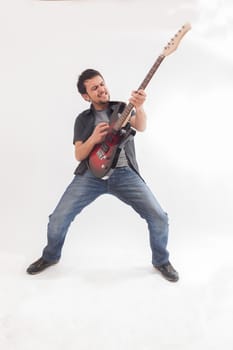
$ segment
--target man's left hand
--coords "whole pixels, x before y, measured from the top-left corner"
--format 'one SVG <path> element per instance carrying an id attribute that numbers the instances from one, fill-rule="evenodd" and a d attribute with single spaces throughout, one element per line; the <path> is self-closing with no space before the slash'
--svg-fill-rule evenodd
<path id="1" fill-rule="evenodd" d="M 140 108 L 142 106 L 146 99 L 146 94 L 144 90 L 142 89 L 136 91 L 132 91 L 131 96 L 129 100 L 129 102 L 133 104 L 135 108 Z"/>

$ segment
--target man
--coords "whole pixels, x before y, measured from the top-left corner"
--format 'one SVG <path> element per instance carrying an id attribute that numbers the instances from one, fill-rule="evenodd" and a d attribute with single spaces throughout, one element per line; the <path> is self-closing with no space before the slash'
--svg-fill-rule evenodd
<path id="1" fill-rule="evenodd" d="M 71 223 L 81 210 L 101 195 L 107 193 L 115 196 L 130 206 L 143 218 L 147 221 L 150 237 L 150 244 L 152 252 L 152 265 L 168 280 L 174 282 L 179 280 L 178 274 L 169 261 L 169 254 L 166 248 L 168 239 L 168 216 L 162 209 L 154 196 L 140 175 L 135 155 L 133 134 L 129 136 L 123 144 L 115 168 L 107 178 L 97 178 L 88 167 L 87 160 L 94 146 L 103 142 L 109 130 L 109 119 L 113 112 L 119 105 L 119 103 L 110 101 L 110 96 L 103 77 L 98 71 L 91 69 L 86 69 L 79 77 L 77 84 L 78 91 L 86 101 L 91 103 L 90 108 L 79 115 L 76 119 L 74 129 L 75 156 L 79 163 L 73 180 L 64 193 L 53 213 L 49 218 L 47 237 L 48 241 L 41 258 L 30 265 L 26 271 L 30 274 L 36 274 L 59 261 L 66 234 Z M 144 131 L 146 127 L 146 115 L 142 106 L 147 96 L 144 90 L 133 91 L 129 101 L 134 107 L 129 120 L 130 126 L 138 131 Z"/>

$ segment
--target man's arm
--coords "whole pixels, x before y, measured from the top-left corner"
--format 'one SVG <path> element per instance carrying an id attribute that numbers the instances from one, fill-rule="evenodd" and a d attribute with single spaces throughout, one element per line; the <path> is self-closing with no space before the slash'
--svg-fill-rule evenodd
<path id="1" fill-rule="evenodd" d="M 135 115 L 131 117 L 130 122 L 131 126 L 137 130 L 140 131 L 144 131 L 146 128 L 146 123 L 147 119 L 146 114 L 144 110 L 143 105 L 145 101 L 146 97 L 145 91 L 141 89 L 140 90 L 132 92 L 131 97 L 128 101 L 134 105 L 136 114 Z"/>

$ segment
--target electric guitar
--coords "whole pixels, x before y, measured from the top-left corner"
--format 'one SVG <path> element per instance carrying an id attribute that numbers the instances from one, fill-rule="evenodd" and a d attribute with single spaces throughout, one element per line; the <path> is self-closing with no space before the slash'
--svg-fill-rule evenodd
<path id="1" fill-rule="evenodd" d="M 132 103 L 125 104 L 122 112 L 122 103 L 119 103 L 112 115 L 110 116 L 109 130 L 103 142 L 94 146 L 87 160 L 89 168 L 94 175 L 99 178 L 105 177 L 115 167 L 122 144 L 126 141 L 131 134 L 135 135 L 135 130 L 132 129 L 127 121 L 131 112 L 134 107 Z M 160 54 L 138 89 L 145 89 L 148 84 L 165 57 L 169 55 L 176 50 L 182 38 L 191 28 L 191 24 L 187 23 L 182 26 L 182 27 L 168 43 L 161 54 Z"/>

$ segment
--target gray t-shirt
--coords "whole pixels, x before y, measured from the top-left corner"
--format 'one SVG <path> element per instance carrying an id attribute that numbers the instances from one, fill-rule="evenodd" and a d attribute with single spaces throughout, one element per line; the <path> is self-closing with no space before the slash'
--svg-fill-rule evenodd
<path id="1" fill-rule="evenodd" d="M 101 122 L 104 122 L 109 123 L 109 118 L 111 114 L 111 111 L 108 109 L 99 111 L 95 110 L 94 115 L 95 113 L 95 126 Z M 128 163 L 124 148 L 122 148 L 120 152 L 116 166 L 117 167 L 123 167 L 128 166 Z"/>

